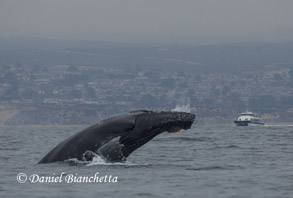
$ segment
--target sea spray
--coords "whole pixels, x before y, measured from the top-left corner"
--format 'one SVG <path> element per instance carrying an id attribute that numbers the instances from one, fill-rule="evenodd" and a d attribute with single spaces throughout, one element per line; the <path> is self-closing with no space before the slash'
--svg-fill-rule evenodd
<path id="1" fill-rule="evenodd" d="M 189 113 L 191 112 L 190 103 L 190 99 L 187 97 L 183 98 L 180 98 L 175 108 L 170 111 L 175 112 L 185 112 Z"/>

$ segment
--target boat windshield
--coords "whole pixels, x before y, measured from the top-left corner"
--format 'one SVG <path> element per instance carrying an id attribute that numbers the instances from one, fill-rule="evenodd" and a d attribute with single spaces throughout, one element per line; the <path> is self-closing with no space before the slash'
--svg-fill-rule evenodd
<path id="1" fill-rule="evenodd" d="M 240 115 L 245 116 L 255 116 L 255 114 L 254 113 L 246 112 L 247 113 L 243 113 Z"/>

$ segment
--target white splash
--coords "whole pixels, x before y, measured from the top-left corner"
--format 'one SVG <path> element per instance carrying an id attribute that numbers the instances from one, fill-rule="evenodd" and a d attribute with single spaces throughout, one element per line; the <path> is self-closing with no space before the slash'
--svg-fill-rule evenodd
<path id="1" fill-rule="evenodd" d="M 96 154 L 93 158 L 92 161 L 89 162 L 86 166 L 101 165 L 108 165 L 111 163 L 108 163 L 100 156 Z"/>
<path id="2" fill-rule="evenodd" d="M 130 162 L 126 161 L 127 162 L 114 162 L 116 163 L 110 162 L 106 162 L 103 158 L 98 155 L 96 155 L 91 162 L 86 165 L 87 166 L 103 165 L 117 165 L 122 166 L 120 165 L 125 166 L 123 165 L 128 166 L 134 166 L 137 165 Z"/>
<path id="3" fill-rule="evenodd" d="M 93 159 L 89 161 L 83 160 L 79 160 L 76 158 L 72 158 L 64 161 L 66 162 L 70 162 L 76 164 L 83 164 L 87 166 L 104 165 L 108 166 L 110 165 L 129 166 L 140 166 L 149 165 L 147 164 L 141 164 L 143 165 L 135 164 L 133 163 L 128 161 L 122 162 L 109 162 L 105 161 L 103 157 L 99 156 L 98 154 L 94 154 L 94 155 Z"/>
<path id="4" fill-rule="evenodd" d="M 190 103 L 190 99 L 188 98 L 181 98 L 174 109 L 170 110 L 173 112 L 185 112 L 189 113 L 191 112 Z"/>
<path id="5" fill-rule="evenodd" d="M 113 163 L 105 161 L 102 157 L 96 154 L 95 155 L 91 161 L 81 160 L 76 159 L 78 158 L 72 158 L 64 161 L 67 162 L 71 162 L 75 164 L 83 164 L 87 166 L 102 165 L 133 165 L 129 162 L 125 162 L 121 163 L 122 162 Z"/>
<path id="6" fill-rule="evenodd" d="M 93 156 L 92 160 L 88 160 L 84 159 L 85 160 L 80 160 L 76 158 L 72 158 L 67 160 L 64 161 L 66 162 L 72 162 L 76 164 L 85 164 L 86 166 L 97 165 L 103 165 L 110 164 L 106 162 L 102 157 L 97 154 L 93 152 L 90 152 L 94 155 Z"/>

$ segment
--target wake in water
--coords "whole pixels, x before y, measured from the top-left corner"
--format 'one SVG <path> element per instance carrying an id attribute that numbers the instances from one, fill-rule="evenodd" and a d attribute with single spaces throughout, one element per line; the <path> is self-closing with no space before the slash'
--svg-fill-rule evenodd
<path id="1" fill-rule="evenodd" d="M 263 126 L 270 127 L 293 127 L 293 124 L 267 124 Z"/>
<path id="2" fill-rule="evenodd" d="M 188 98 L 181 98 L 174 109 L 170 110 L 173 112 L 184 112 L 189 113 L 191 112 L 190 103 L 190 99 Z"/>

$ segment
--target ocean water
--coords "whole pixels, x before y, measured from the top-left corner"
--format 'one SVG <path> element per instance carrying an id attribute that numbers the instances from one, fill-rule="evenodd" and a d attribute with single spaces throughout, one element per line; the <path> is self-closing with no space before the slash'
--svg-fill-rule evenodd
<path id="1" fill-rule="evenodd" d="M 82 129 L 77 127 L 40 127 L 24 128 L 18 127 L 0 128 L 0 149 L 1 153 L 0 168 L 1 177 L 0 184 L 0 197 L 116 197 L 123 197 L 127 198 L 136 197 L 226 197 L 267 197 L 278 198 L 293 197 L 293 126 L 285 126 L 242 127 L 226 126 L 195 126 L 188 130 L 173 134 L 163 133 L 133 153 L 126 163 L 109 164 L 98 158 L 90 163 L 82 163 L 73 161 L 44 164 L 36 164 L 43 156 L 65 138 Z M 112 177 L 112 181 L 92 182 L 79 182 L 78 178 L 93 178 L 95 174 L 101 178 L 103 176 Z M 49 182 L 34 181 L 33 178 L 61 178 L 61 181 Z M 68 178 L 73 177 L 77 178 L 74 182 L 70 182 Z M 17 178 L 18 173 L 25 173 L 27 177 L 23 175 Z M 17 179 L 22 182 L 27 179 L 25 183 L 19 183 Z"/>

